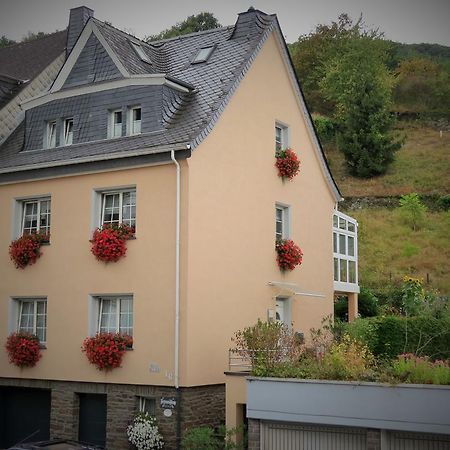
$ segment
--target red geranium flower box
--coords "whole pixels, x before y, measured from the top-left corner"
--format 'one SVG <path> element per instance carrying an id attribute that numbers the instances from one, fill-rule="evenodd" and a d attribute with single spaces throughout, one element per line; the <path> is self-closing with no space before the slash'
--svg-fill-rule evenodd
<path id="1" fill-rule="evenodd" d="M 38 337 L 29 333 L 19 332 L 15 332 L 8 336 L 5 347 L 8 354 L 10 363 L 22 368 L 25 367 L 34 367 L 36 364 L 42 356 L 40 348 L 40 342 Z"/>
<path id="2" fill-rule="evenodd" d="M 97 333 L 95 336 L 89 337 L 83 341 L 82 350 L 86 355 L 90 363 L 94 364 L 99 370 L 110 370 L 121 366 L 123 356 L 126 350 L 132 347 L 133 339 L 131 336 L 117 333 Z"/>
<path id="3" fill-rule="evenodd" d="M 277 260 L 278 266 L 282 271 L 293 270 L 296 266 L 301 265 L 302 261 L 303 255 L 302 251 L 299 246 L 295 244 L 292 240 L 288 239 L 284 239 L 276 241 Z"/>
<path id="4" fill-rule="evenodd" d="M 276 161 L 275 165 L 278 170 L 278 176 L 282 178 L 283 180 L 286 179 L 292 180 L 299 172 L 300 168 L 300 162 L 295 152 L 291 149 L 287 149 L 285 150 L 281 150 L 276 153 Z"/>
<path id="5" fill-rule="evenodd" d="M 49 234 L 31 233 L 22 236 L 11 243 L 9 247 L 9 254 L 16 267 L 23 269 L 28 265 L 34 264 L 36 261 L 42 254 L 40 250 L 42 243 L 49 242 Z"/>
<path id="6" fill-rule="evenodd" d="M 93 235 L 91 251 L 96 257 L 98 260 L 106 262 L 117 262 L 121 257 L 125 256 L 127 250 L 126 241 L 127 240 L 134 236 L 134 227 L 131 227 L 124 224 L 117 225 L 113 224 L 112 225 L 106 224 L 103 227 L 96 229 Z"/>

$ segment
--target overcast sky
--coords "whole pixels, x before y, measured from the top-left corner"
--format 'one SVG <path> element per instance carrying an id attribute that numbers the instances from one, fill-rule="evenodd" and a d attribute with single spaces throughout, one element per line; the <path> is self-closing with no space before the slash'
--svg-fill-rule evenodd
<path id="1" fill-rule="evenodd" d="M 41 31 L 48 32 L 64 29 L 68 22 L 68 9 L 83 5 L 94 9 L 96 18 L 109 21 L 115 26 L 141 38 L 167 28 L 191 15 L 204 11 L 212 12 L 223 25 L 235 24 L 237 13 L 247 10 L 251 5 L 265 12 L 277 14 L 287 42 L 295 42 L 299 35 L 309 33 L 317 23 L 327 23 L 337 18 L 340 13 L 347 12 L 355 19 L 362 13 L 367 25 L 380 28 L 389 39 L 409 43 L 419 43 L 424 42 L 450 45 L 450 0 L 280 0 L 276 1 L 264 0 L 157 0 L 0 0 L 0 35 L 5 35 L 12 39 L 19 40 L 30 31 Z"/>

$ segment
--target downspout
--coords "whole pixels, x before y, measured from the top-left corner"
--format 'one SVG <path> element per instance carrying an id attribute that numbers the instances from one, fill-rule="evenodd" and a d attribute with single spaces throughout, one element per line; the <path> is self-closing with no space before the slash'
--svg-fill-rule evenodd
<path id="1" fill-rule="evenodd" d="M 177 413 L 176 436 L 177 449 L 180 449 L 181 437 L 181 394 L 179 388 L 179 362 L 180 328 L 180 174 L 180 166 L 175 157 L 175 151 L 171 150 L 171 158 L 176 167 L 176 230 L 175 251 L 176 255 L 175 266 L 175 334 L 174 338 L 175 342 L 174 361 L 174 384 L 176 392 L 177 402 Z"/>

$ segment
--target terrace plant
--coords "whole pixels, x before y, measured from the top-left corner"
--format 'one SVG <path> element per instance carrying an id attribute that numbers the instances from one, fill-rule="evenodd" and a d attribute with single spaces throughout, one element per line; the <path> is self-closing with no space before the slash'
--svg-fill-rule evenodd
<path id="1" fill-rule="evenodd" d="M 161 449 L 164 445 L 163 440 L 158 428 L 155 418 L 147 413 L 139 413 L 134 419 L 132 423 L 128 426 L 126 432 L 127 432 L 128 440 L 137 450 L 148 450 Z"/>
<path id="2" fill-rule="evenodd" d="M 302 264 L 303 257 L 303 253 L 299 246 L 289 239 L 280 239 L 276 241 L 275 247 L 277 254 L 277 263 L 281 271 L 291 271 L 297 266 Z"/>

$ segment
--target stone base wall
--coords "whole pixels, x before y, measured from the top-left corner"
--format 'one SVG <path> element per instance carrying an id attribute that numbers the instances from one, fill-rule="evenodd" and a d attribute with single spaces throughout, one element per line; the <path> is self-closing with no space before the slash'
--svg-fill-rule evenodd
<path id="1" fill-rule="evenodd" d="M 79 394 L 107 394 L 107 407 L 106 446 L 108 450 L 121 450 L 129 448 L 125 429 L 139 409 L 139 397 L 143 397 L 155 399 L 156 406 L 155 413 L 159 429 L 164 439 L 165 444 L 164 448 L 168 450 L 177 449 L 177 432 L 178 406 L 180 411 L 180 428 L 182 435 L 191 427 L 204 426 L 216 427 L 225 423 L 225 385 L 211 385 L 191 387 L 181 387 L 178 394 L 174 387 L 96 383 L 72 382 L 40 380 L 13 379 L 0 378 L 0 386 L 22 387 L 47 389 L 51 390 L 51 405 L 50 432 L 51 438 L 78 439 Z M 171 415 L 160 406 L 161 397 L 171 397 L 177 399 L 178 405 L 171 411 Z"/>

